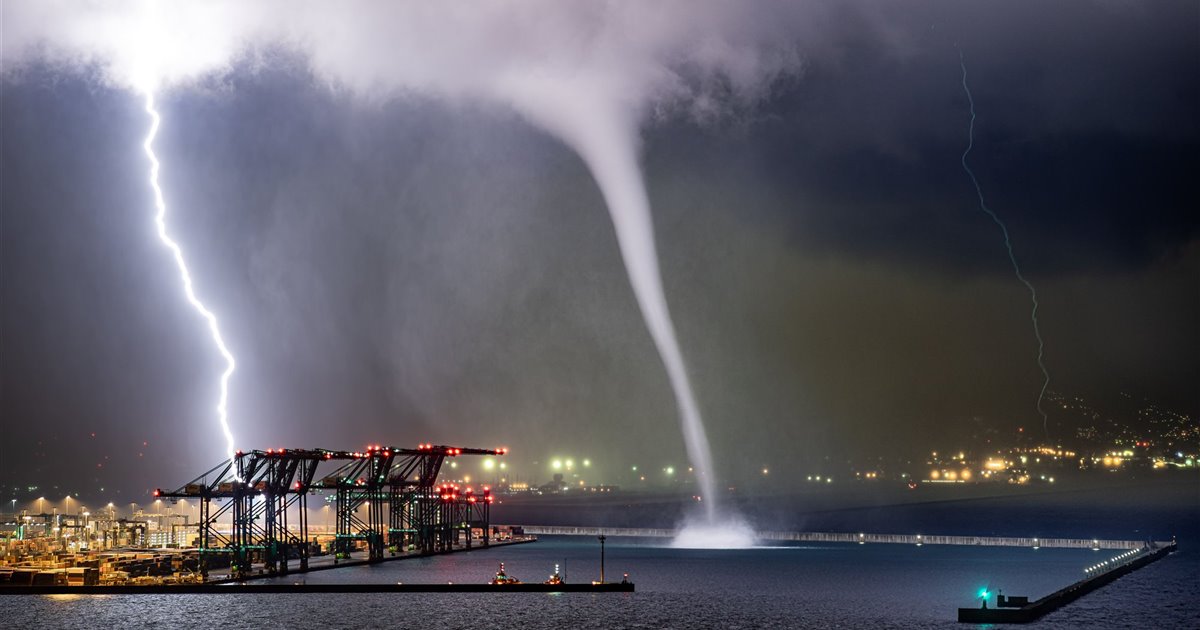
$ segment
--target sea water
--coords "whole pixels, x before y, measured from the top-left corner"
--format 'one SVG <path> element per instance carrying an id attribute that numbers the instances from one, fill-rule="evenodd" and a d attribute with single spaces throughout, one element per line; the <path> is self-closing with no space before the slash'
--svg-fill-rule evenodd
<path id="1" fill-rule="evenodd" d="M 956 608 L 977 605 L 980 589 L 1038 598 L 1081 578 L 1083 567 L 1117 551 L 900 545 L 810 544 L 731 550 L 671 549 L 666 541 L 609 538 L 605 550 L 606 580 L 619 582 L 627 572 L 637 591 L 631 594 L 374 594 L 15 596 L 0 598 L 0 627 L 165 627 L 286 627 L 515 628 L 819 628 L 838 627 L 957 628 Z M 597 540 L 581 537 L 544 537 L 537 542 L 450 555 L 411 559 L 276 578 L 273 582 L 344 583 L 487 582 L 502 561 L 508 574 L 528 582 L 543 581 L 558 565 L 568 582 L 589 582 L 600 577 L 600 549 Z M 1197 550 L 1186 548 L 1042 618 L 1056 627 L 1197 627 L 1196 601 L 1200 572 Z"/>

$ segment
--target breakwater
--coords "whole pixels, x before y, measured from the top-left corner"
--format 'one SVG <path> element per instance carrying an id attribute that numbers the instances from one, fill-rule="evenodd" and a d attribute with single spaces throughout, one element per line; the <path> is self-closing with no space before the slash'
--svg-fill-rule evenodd
<path id="1" fill-rule="evenodd" d="M 958 621 L 969 623 L 1028 623 L 1114 581 L 1127 574 L 1165 557 L 1176 550 L 1176 542 L 1170 542 L 1162 545 L 1147 547 L 1145 553 L 1134 556 L 1128 561 L 1106 571 L 1077 582 L 1024 606 L 1008 608 L 958 608 Z"/>
<path id="2" fill-rule="evenodd" d="M 860 532 L 808 532 L 786 531 L 760 531 L 755 533 L 757 541 L 881 544 L 992 546 L 1002 547 L 1099 549 L 1126 550 L 1143 548 L 1148 541 L 1100 539 L 1019 537 L 1002 537 L 912 534 L 887 534 Z M 666 528 L 625 528 L 523 525 L 519 527 L 527 534 L 536 535 L 643 537 L 648 538 L 674 538 L 678 530 Z M 1157 541 L 1158 546 L 1172 544 L 1166 541 Z"/>

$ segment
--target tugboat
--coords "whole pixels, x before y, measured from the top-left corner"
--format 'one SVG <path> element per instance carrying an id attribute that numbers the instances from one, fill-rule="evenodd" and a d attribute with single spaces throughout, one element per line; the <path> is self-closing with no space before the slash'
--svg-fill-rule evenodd
<path id="1" fill-rule="evenodd" d="M 561 576 L 558 564 L 555 564 L 555 570 L 553 574 L 543 583 L 549 585 L 561 585 L 565 583 Z"/>
<path id="2" fill-rule="evenodd" d="M 522 583 L 519 580 L 506 574 L 504 568 L 504 563 L 500 563 L 500 567 L 499 570 L 493 578 L 490 583 L 494 585 L 518 584 Z"/>

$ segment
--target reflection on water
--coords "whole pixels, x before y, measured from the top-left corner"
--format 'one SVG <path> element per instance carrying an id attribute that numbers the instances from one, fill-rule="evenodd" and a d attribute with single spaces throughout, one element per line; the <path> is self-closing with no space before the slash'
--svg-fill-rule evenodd
<path id="1" fill-rule="evenodd" d="M 60 601 L 58 602 L 73 601 L 82 598 L 82 595 L 70 594 L 51 594 L 41 596 L 52 601 Z M 96 596 L 100 598 L 105 596 Z"/>

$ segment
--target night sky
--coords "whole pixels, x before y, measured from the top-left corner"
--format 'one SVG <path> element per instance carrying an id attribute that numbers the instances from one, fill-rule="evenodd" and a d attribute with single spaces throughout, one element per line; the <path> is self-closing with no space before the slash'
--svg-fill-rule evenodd
<path id="1" fill-rule="evenodd" d="M 1200 9 L 1195 2 L 1111 3 L 853 3 L 815 15 L 791 14 L 795 63 L 742 96 L 735 81 L 680 63 L 677 76 L 704 87 L 705 99 L 648 107 L 642 118 L 641 153 L 667 295 L 722 478 L 739 479 L 766 465 L 792 471 L 831 453 L 850 456 L 923 449 L 971 418 L 1008 430 L 1042 424 L 1034 406 L 1041 383 L 1027 293 L 1014 277 L 999 230 L 982 211 L 960 162 L 970 121 L 956 44 L 965 58 L 978 116 L 971 162 L 990 207 L 1007 222 L 1021 267 L 1037 289 L 1051 390 L 1090 398 L 1128 391 L 1194 416 L 1200 413 L 1200 200 L 1195 184 L 1200 172 Z M 226 66 L 172 84 L 158 93 L 163 125 L 157 144 L 170 231 L 183 246 L 201 297 L 216 313 L 239 365 L 231 386 L 230 416 L 238 446 L 359 448 L 368 443 L 510 446 L 512 470 L 544 480 L 549 456 L 590 457 L 601 473 L 685 463 L 674 399 L 626 276 L 604 199 L 577 152 L 511 108 L 472 97 L 448 99 L 416 89 L 370 98 L 330 81 L 301 48 L 251 40 Z M 53 29 L 42 47 L 6 48 L 0 95 L 0 419 L 0 477 L 8 484 L 52 486 L 97 497 L 100 486 L 129 493 L 181 484 L 221 459 L 224 447 L 213 410 L 222 363 L 202 320 L 183 298 L 178 271 L 154 233 L 152 197 L 141 143 L 149 124 L 140 95 L 106 77 L 102 61 L 67 63 L 53 53 Z M 776 42 L 791 23 L 773 19 L 766 5 L 747 5 Z M 25 27 L 5 2 L 4 37 Z"/>

